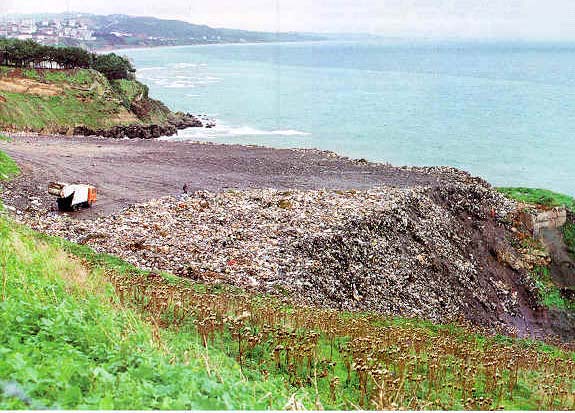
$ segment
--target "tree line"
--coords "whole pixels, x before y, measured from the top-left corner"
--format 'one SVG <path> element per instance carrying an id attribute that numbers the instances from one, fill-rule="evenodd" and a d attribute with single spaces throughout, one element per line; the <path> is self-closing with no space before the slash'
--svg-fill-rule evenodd
<path id="1" fill-rule="evenodd" d="M 129 60 L 113 53 L 105 54 L 97 54 L 89 52 L 79 47 L 59 47 L 42 45 L 32 40 L 0 39 L 0 65 L 27 68 L 38 68 L 64 69 L 87 68 L 96 70 L 102 73 L 110 80 L 125 79 L 134 79 L 135 69 Z"/>

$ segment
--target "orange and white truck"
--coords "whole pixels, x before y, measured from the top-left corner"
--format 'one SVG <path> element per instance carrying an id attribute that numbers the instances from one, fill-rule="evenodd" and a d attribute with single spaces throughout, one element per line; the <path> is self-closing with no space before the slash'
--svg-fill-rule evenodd
<path id="1" fill-rule="evenodd" d="M 71 211 L 83 208 L 91 207 L 97 201 L 97 191 L 94 186 L 85 184 L 71 184 L 59 182 L 54 182 L 49 184 L 48 190 L 49 194 L 56 196 L 59 210 L 64 211 Z"/>

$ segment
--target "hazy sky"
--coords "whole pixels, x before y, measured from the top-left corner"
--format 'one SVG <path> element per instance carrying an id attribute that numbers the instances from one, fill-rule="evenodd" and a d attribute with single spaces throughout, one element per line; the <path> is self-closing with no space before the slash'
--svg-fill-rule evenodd
<path id="1" fill-rule="evenodd" d="M 575 40 L 575 0 L 0 0 L 0 13 L 59 12 L 69 10 L 104 14 L 121 13 L 179 19 L 212 26 L 274 31 L 365 32 L 402 36 L 508 38 Z"/>

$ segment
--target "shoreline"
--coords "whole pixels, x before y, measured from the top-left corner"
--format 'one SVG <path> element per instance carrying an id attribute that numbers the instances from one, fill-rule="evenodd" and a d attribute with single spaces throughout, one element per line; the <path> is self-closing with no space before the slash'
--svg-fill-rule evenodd
<path id="1" fill-rule="evenodd" d="M 332 42 L 336 42 L 339 40 L 324 39 L 326 40 L 311 40 L 307 41 L 303 40 L 285 41 L 240 42 L 205 43 L 182 45 L 166 45 L 150 46 L 146 45 L 138 46 L 114 47 L 97 48 L 93 51 L 97 53 L 104 52 L 113 53 L 123 51 L 136 51 L 148 49 L 152 50 L 161 49 L 170 49 L 179 48 L 198 47 L 221 46 L 250 46 L 274 44 L 276 45 L 295 44 L 299 43 L 312 44 Z"/>
<path id="2" fill-rule="evenodd" d="M 206 190 L 216 192 L 234 189 L 274 188 L 283 190 L 296 189 L 329 189 L 340 190 L 365 189 L 380 185 L 407 187 L 418 185 L 435 185 L 442 177 L 442 171 L 468 177 L 467 173 L 446 167 L 395 166 L 342 156 L 332 151 L 298 148 L 282 149 L 256 145 L 226 144 L 206 142 L 128 139 L 115 139 L 99 137 L 73 137 L 53 135 L 11 134 L 11 142 L 0 142 L 0 148 L 22 166 L 24 173 L 8 186 L 23 188 L 23 196 L 15 196 L 23 206 L 27 201 L 26 193 L 39 192 L 31 188 L 46 187 L 51 180 L 76 182 L 85 181 L 99 187 L 99 201 L 89 215 L 103 215 L 119 210 L 128 205 L 160 197 L 181 194 L 184 183 L 192 190 Z M 42 203 L 53 204 L 53 200 L 41 193 L 37 195 Z"/>

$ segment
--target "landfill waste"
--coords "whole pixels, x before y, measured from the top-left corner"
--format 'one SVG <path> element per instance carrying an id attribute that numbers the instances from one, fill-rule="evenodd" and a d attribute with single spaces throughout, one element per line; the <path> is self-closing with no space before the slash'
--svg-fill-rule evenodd
<path id="1" fill-rule="evenodd" d="M 520 262 L 521 256 L 507 241 L 509 218 L 518 205 L 496 192 L 484 181 L 452 168 L 417 168 L 441 179 L 436 185 L 399 188 L 384 186 L 366 190 L 306 190 L 283 191 L 273 189 L 233 190 L 217 193 L 202 191 L 162 198 L 131 206 L 116 214 L 83 221 L 53 212 L 29 211 L 18 218 L 34 229 L 92 247 L 97 251 L 116 255 L 143 269 L 168 272 L 202 282 L 230 284 L 288 296 L 306 304 L 351 310 L 358 310 L 423 318 L 444 322 L 463 318 L 493 326 L 516 325 L 525 307 L 535 308 L 535 288 L 522 266 L 512 267 L 504 258 Z"/>

